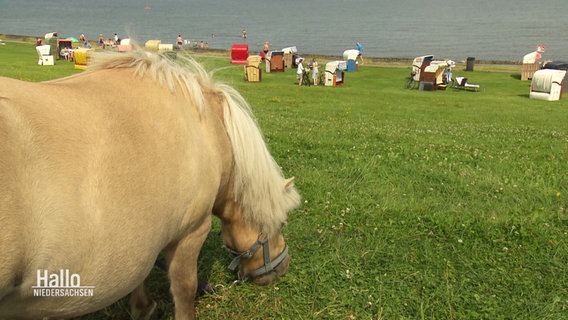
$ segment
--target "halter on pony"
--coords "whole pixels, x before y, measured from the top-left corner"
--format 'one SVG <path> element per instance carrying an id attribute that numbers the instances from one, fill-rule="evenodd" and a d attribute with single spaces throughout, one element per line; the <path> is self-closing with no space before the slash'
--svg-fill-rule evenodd
<path id="1" fill-rule="evenodd" d="M 268 238 L 261 232 L 256 241 L 246 252 L 239 252 L 225 246 L 225 249 L 234 256 L 234 258 L 228 267 L 231 271 L 235 271 L 240 264 L 242 260 L 250 259 L 262 245 L 263 251 L 263 257 L 264 265 L 256 270 L 247 274 L 238 273 L 239 280 L 244 281 L 261 276 L 265 275 L 275 270 L 278 265 L 288 256 L 288 248 L 287 243 L 279 255 L 275 259 L 271 261 L 270 256 L 270 252 Z"/>

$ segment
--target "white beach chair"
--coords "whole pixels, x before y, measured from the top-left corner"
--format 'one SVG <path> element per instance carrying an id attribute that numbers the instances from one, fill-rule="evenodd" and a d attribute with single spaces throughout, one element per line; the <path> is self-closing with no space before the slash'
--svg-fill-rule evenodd
<path id="1" fill-rule="evenodd" d="M 477 92 L 481 89 L 480 85 L 475 84 L 471 84 L 467 82 L 467 78 L 463 77 L 456 77 L 455 80 L 456 80 L 455 87 L 456 89 L 460 89 L 473 91 Z"/>
<path id="2" fill-rule="evenodd" d="M 566 75 L 566 70 L 541 69 L 535 72 L 532 78 L 531 86 L 530 91 L 530 98 L 534 99 L 550 101 L 556 101 L 561 99 L 563 90 L 564 83 L 564 79 Z"/>
<path id="3" fill-rule="evenodd" d="M 54 65 L 54 59 L 52 55 L 50 55 L 50 45 L 44 45 L 40 46 L 36 46 L 36 50 L 39 56 L 38 65 Z"/>

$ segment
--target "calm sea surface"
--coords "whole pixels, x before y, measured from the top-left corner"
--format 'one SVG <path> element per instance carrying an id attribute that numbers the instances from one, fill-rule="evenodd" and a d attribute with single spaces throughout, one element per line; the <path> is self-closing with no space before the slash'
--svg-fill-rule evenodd
<path id="1" fill-rule="evenodd" d="M 415 0 L 204 0 L 0 0 L 0 34 L 43 35 L 48 32 L 57 31 L 61 37 L 78 37 L 82 32 L 90 39 L 96 40 L 100 32 L 109 38 L 116 32 L 123 38 L 127 33 L 142 43 L 150 39 L 161 39 L 163 43 L 173 43 L 179 32 L 185 39 L 208 42 L 212 48 L 230 48 L 232 43 L 244 43 L 240 32 L 246 28 L 248 37 L 246 42 L 251 50 L 261 51 L 262 42 L 269 41 L 274 50 L 296 45 L 300 53 L 312 53 L 342 55 L 343 50 L 353 48 L 357 40 L 364 45 L 364 55 L 378 57 L 413 57 L 430 53 L 439 58 L 462 60 L 466 58 L 505 60 L 521 60 L 524 54 L 534 51 L 539 42 L 548 46 L 543 59 L 568 60 L 568 0 L 433 0 L 427 1 Z"/>

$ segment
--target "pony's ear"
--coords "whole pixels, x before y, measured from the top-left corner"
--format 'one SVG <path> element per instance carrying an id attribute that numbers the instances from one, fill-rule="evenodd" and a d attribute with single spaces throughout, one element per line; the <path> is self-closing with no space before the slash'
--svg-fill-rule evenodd
<path id="1" fill-rule="evenodd" d="M 285 179 L 284 182 L 284 186 L 286 190 L 294 186 L 294 183 L 295 177 L 291 177 L 293 178 Z"/>

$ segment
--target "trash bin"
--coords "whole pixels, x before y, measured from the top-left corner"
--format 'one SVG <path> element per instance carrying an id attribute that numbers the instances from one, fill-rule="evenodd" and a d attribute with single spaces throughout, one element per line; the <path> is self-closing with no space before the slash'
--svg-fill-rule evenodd
<path id="1" fill-rule="evenodd" d="M 466 67 L 466 71 L 474 71 L 475 57 L 469 57 L 467 58 Z"/>

